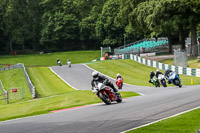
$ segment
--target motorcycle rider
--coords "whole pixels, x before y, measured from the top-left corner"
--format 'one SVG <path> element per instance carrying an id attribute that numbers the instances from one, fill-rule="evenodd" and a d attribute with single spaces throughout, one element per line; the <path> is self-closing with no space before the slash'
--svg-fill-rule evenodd
<path id="1" fill-rule="evenodd" d="M 57 65 L 59 61 L 60 61 L 58 57 L 57 60 Z"/>
<path id="2" fill-rule="evenodd" d="M 118 73 L 116 77 L 116 81 L 118 78 L 122 78 L 122 76 Z"/>
<path id="3" fill-rule="evenodd" d="M 71 66 L 71 62 L 69 58 L 67 61 L 67 63 L 69 66 L 70 68 Z"/>
<path id="4" fill-rule="evenodd" d="M 121 87 L 122 85 L 123 87 L 123 80 L 122 76 L 118 73 L 116 77 L 116 85 L 119 77 L 120 79 L 121 77 L 122 83 Z M 119 88 L 118 87 L 118 89 L 119 89 Z"/>
<path id="5" fill-rule="evenodd" d="M 152 78 L 155 76 L 155 73 L 152 71 L 151 70 L 149 83 L 152 83 L 153 84 Z"/>
<path id="6" fill-rule="evenodd" d="M 157 69 L 156 72 L 155 76 L 156 76 L 157 79 L 158 77 L 158 75 L 161 74 L 163 75 L 163 73 L 158 70 L 160 69 Z"/>
<path id="7" fill-rule="evenodd" d="M 116 95 L 120 94 L 118 92 L 118 91 L 114 86 L 111 81 L 108 80 L 105 76 L 101 75 L 99 75 L 99 73 L 95 71 L 92 73 L 93 79 L 91 82 L 92 87 L 92 91 L 94 86 L 95 88 L 95 86 L 94 82 L 97 81 L 103 83 L 104 83 L 108 86 L 112 88 Z"/>
<path id="8" fill-rule="evenodd" d="M 169 74 L 173 71 L 168 68 L 166 68 L 165 72 L 164 76 L 165 74 L 166 79 L 169 79 Z M 171 84 L 171 82 L 172 81 L 168 80 L 168 84 Z"/>
<path id="9" fill-rule="evenodd" d="M 61 61 L 60 62 L 59 58 L 57 58 L 57 64 L 60 66 L 62 66 Z"/>

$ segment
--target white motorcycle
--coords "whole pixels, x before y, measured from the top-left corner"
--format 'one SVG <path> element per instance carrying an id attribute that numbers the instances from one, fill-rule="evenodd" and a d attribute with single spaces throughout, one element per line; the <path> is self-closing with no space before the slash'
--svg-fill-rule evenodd
<path id="1" fill-rule="evenodd" d="M 158 77 L 159 84 L 163 86 L 163 87 L 167 87 L 165 76 L 163 74 L 159 74 Z"/>
<path id="2" fill-rule="evenodd" d="M 71 61 L 67 61 L 68 66 L 71 67 Z"/>
<path id="3" fill-rule="evenodd" d="M 62 66 L 61 61 L 59 61 L 56 63 L 60 66 Z"/>

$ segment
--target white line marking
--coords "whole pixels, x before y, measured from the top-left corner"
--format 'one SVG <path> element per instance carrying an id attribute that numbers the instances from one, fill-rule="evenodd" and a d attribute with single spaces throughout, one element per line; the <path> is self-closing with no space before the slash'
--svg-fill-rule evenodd
<path id="1" fill-rule="evenodd" d="M 155 123 L 160 122 L 160 121 L 168 119 L 182 114 L 187 113 L 194 110 L 199 109 L 200 109 L 200 106 L 189 110 L 184 111 L 176 114 L 162 119 L 149 123 L 136 127 L 128 130 L 126 130 L 120 133 L 124 133 L 132 130 L 138 129 L 143 127 L 148 126 Z"/>
<path id="2" fill-rule="evenodd" d="M 54 71 L 53 70 L 51 67 L 49 67 L 51 71 L 55 74 L 64 82 L 72 88 L 76 90 L 80 90 L 76 88 L 71 85 L 67 82 Z"/>
<path id="3" fill-rule="evenodd" d="M 100 72 L 90 67 L 85 64 L 82 64 L 85 66 L 94 71 L 96 71 L 103 75 L 112 79 L 115 80 L 115 79 L 111 77 Z M 133 85 L 125 83 L 124 84 L 131 86 L 135 86 L 137 85 Z"/>

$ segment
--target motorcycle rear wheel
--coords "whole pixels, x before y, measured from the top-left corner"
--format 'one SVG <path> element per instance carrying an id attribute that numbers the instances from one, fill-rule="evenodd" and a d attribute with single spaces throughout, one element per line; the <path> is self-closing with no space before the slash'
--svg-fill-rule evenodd
<path id="1" fill-rule="evenodd" d="M 111 104 L 111 100 L 109 98 L 108 94 L 105 94 L 105 95 L 100 92 L 99 95 L 99 96 L 104 103 L 108 105 Z"/>

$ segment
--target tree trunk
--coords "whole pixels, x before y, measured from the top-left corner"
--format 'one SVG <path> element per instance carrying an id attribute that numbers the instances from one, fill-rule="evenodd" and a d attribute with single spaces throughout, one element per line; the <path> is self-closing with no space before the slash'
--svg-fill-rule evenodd
<path id="1" fill-rule="evenodd" d="M 22 46 L 24 52 L 25 49 L 25 44 L 23 42 Z"/>
<path id="2" fill-rule="evenodd" d="M 179 24 L 179 42 L 181 45 L 181 50 L 185 50 L 185 39 L 184 35 L 183 24 Z"/>
<path id="3" fill-rule="evenodd" d="M 9 44 L 10 52 L 12 53 L 13 52 L 13 48 L 12 44 L 11 35 L 9 38 Z"/>
<path id="4" fill-rule="evenodd" d="M 170 34 L 168 34 L 168 38 L 169 50 L 169 54 L 172 54 L 172 35 Z"/>
<path id="5" fill-rule="evenodd" d="M 191 51 L 190 55 L 193 56 L 198 56 L 198 47 L 196 37 L 197 39 L 196 34 L 196 23 L 194 19 L 193 19 L 191 23 Z"/>

